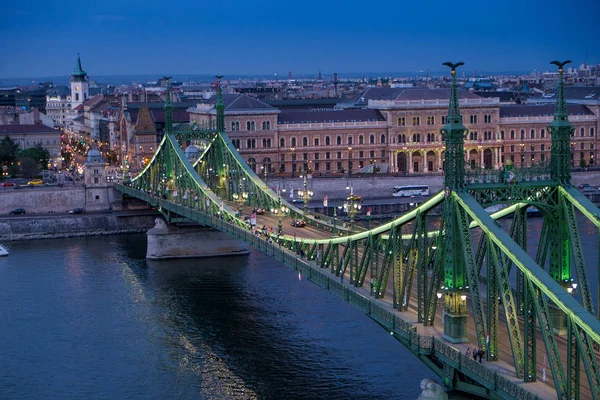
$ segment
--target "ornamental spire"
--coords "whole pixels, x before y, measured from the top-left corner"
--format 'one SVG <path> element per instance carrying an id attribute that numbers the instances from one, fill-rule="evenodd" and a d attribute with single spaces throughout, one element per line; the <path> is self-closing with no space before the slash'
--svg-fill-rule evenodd
<path id="1" fill-rule="evenodd" d="M 454 63 L 446 62 L 442 64 L 451 68 L 452 81 L 451 88 L 450 100 L 448 112 L 448 119 L 453 123 L 462 123 L 462 118 L 460 114 L 459 105 L 457 94 L 456 85 L 456 68 L 465 64 L 462 62 Z"/>
<path id="2" fill-rule="evenodd" d="M 551 173 L 551 178 L 555 181 L 564 184 L 571 184 L 571 135 L 574 131 L 574 126 L 568 121 L 568 111 L 564 93 L 563 66 L 571 62 L 568 60 L 563 62 L 553 61 L 550 63 L 558 66 L 559 78 L 557 92 L 557 97 L 554 115 L 554 119 L 548 127 L 548 130 L 551 135 L 552 148 L 551 149 L 551 163 L 550 167 Z"/>
<path id="3" fill-rule="evenodd" d="M 448 113 L 445 124 L 442 129 L 441 132 L 445 140 L 446 146 L 444 166 L 445 186 L 447 190 L 452 190 L 464 187 L 464 177 L 465 173 L 464 158 L 464 136 L 467 131 L 462 122 L 462 117 L 460 113 L 459 105 L 456 86 L 456 68 L 464 64 L 463 62 L 453 63 L 447 62 L 443 64 L 451 68 L 452 81 Z"/>
<path id="4" fill-rule="evenodd" d="M 569 60 L 562 62 L 556 61 L 552 61 L 551 64 L 557 65 L 559 69 L 558 70 L 559 76 L 557 92 L 557 98 L 555 110 L 554 115 L 554 120 L 565 120 L 568 116 L 567 108 L 564 93 L 564 81 L 563 77 L 564 69 L 563 67 L 567 64 L 572 62 Z"/>
<path id="5" fill-rule="evenodd" d="M 224 77 L 219 75 L 220 76 L 215 76 L 217 80 L 217 97 L 216 108 L 217 118 L 216 120 L 217 124 L 216 129 L 217 127 L 217 132 L 223 133 L 225 129 L 224 118 L 224 106 L 222 94 L 221 79 Z"/>
<path id="6" fill-rule="evenodd" d="M 166 77 L 162 78 L 166 81 L 167 88 L 166 93 L 166 99 L 164 107 L 165 113 L 165 134 L 169 134 L 173 133 L 172 112 L 173 108 L 171 100 L 171 93 L 170 88 L 171 90 L 170 81 L 171 77 Z"/>
<path id="7" fill-rule="evenodd" d="M 80 56 L 78 52 L 76 67 L 72 75 L 72 76 L 77 77 L 84 77 L 87 75 L 85 71 L 83 71 L 81 64 Z"/>

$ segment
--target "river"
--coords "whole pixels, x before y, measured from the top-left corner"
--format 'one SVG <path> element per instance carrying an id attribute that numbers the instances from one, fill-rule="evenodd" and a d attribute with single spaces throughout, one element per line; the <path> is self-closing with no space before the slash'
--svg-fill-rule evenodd
<path id="1" fill-rule="evenodd" d="M 420 380 L 435 375 L 371 319 L 328 292 L 305 280 L 278 262 L 256 251 L 247 256 L 173 261 L 145 261 L 145 235 L 109 236 L 7 243 L 12 255 L 0 259 L 0 398 L 7 399 L 416 399 L 420 393 Z"/>

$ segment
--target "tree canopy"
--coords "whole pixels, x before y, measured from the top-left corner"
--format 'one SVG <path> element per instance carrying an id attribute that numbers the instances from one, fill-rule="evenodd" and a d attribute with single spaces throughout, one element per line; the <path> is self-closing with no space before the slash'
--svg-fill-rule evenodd
<path id="1" fill-rule="evenodd" d="M 39 169 L 47 169 L 48 162 L 50 157 L 49 151 L 45 148 L 39 143 L 34 147 L 23 150 L 21 150 L 18 154 L 19 159 L 21 160 L 25 158 L 29 158 L 35 161 Z"/>

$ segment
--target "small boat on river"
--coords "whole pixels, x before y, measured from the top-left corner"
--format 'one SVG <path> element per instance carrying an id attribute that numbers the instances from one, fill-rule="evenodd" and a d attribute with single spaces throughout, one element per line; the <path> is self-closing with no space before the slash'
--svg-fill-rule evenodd
<path id="1" fill-rule="evenodd" d="M 0 257 L 3 256 L 8 256 L 9 254 L 8 250 L 4 247 L 1 244 L 0 246 Z"/>

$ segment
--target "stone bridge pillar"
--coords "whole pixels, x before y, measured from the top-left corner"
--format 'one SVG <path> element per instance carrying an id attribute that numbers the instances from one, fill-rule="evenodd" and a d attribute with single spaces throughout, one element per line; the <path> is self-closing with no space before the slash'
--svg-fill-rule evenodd
<path id="1" fill-rule="evenodd" d="M 238 255 L 245 255 L 249 253 L 249 249 L 248 244 L 233 238 L 225 233 L 206 227 L 196 225 L 192 226 L 168 226 L 160 217 L 155 220 L 156 225 L 147 232 L 147 259 L 156 259 L 191 258 Z"/>

